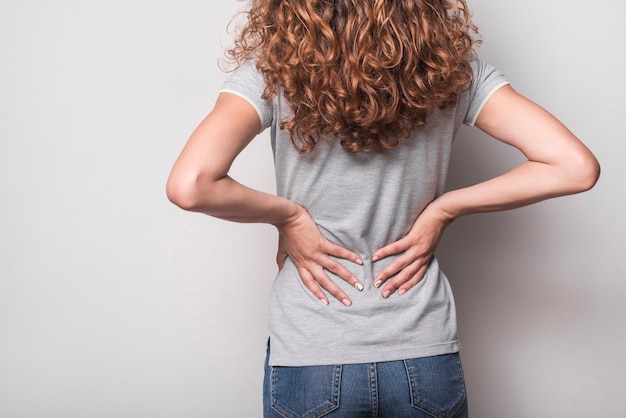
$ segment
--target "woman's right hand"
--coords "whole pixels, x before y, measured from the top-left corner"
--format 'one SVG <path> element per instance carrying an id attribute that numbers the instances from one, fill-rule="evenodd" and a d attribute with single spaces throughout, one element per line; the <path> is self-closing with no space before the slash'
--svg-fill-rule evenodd
<path id="1" fill-rule="evenodd" d="M 347 282 L 359 291 L 363 290 L 363 284 L 339 262 L 329 256 L 345 259 L 358 264 L 362 264 L 360 257 L 352 251 L 331 242 L 322 235 L 314 221 L 305 208 L 299 206 L 296 214 L 283 223 L 277 226 L 279 233 L 279 246 L 277 256 L 277 264 L 281 270 L 285 260 L 288 256 L 294 264 L 303 283 L 313 294 L 325 304 L 329 303 L 323 288 L 347 307 L 353 303 L 346 293 L 330 279 L 325 270 L 329 271 Z"/>

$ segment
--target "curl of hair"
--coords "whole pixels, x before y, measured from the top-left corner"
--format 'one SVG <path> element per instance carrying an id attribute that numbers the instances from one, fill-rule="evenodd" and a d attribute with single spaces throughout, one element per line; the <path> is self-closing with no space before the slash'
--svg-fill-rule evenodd
<path id="1" fill-rule="evenodd" d="M 472 36 L 478 32 L 471 20 L 465 0 L 252 0 L 251 8 L 245 13 L 247 18 L 227 56 L 238 65 L 249 59 L 255 59 L 257 67 L 264 75 L 266 86 L 263 97 L 268 100 L 280 90 L 294 112 L 289 120 L 281 121 L 280 128 L 289 131 L 294 146 L 302 153 L 311 152 L 319 138 L 337 137 L 345 150 L 355 152 L 394 147 L 414 129 L 425 125 L 434 109 L 448 107 L 470 86 L 472 74 L 469 62 L 474 58 L 473 48 L 478 41 Z"/>

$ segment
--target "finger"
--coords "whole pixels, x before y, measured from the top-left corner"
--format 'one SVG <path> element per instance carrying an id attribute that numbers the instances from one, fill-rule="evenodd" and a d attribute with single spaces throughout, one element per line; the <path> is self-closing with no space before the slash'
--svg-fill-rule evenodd
<path id="1" fill-rule="evenodd" d="M 284 264 L 286 259 L 288 255 L 284 248 L 283 243 L 283 239 L 279 234 L 278 243 L 278 247 L 276 257 L 276 262 L 278 266 L 279 272 L 284 266 Z"/>
<path id="2" fill-rule="evenodd" d="M 334 297 L 341 302 L 346 306 L 351 306 L 352 302 L 346 293 L 333 282 L 323 270 L 321 267 L 319 270 L 312 274 L 317 283 Z"/>
<path id="3" fill-rule="evenodd" d="M 283 268 L 286 259 L 288 255 L 280 246 L 279 248 L 276 255 L 276 262 L 279 268 L 279 270 Z"/>
<path id="4" fill-rule="evenodd" d="M 387 298 L 400 287 L 411 281 L 413 277 L 419 274 L 424 265 L 418 261 L 415 261 L 405 268 L 396 274 L 385 286 L 382 291 L 382 297 Z M 409 283 L 409 288 L 412 287 Z M 403 293 L 406 293 L 406 289 Z"/>
<path id="5" fill-rule="evenodd" d="M 317 283 L 312 274 L 306 269 L 302 268 L 298 268 L 298 273 L 303 283 L 307 288 L 312 293 L 321 301 L 328 306 L 329 302 L 326 296 L 320 287 Z"/>
<path id="6" fill-rule="evenodd" d="M 399 296 L 403 295 L 412 288 L 420 282 L 424 278 L 429 264 L 425 264 L 411 279 L 400 286 L 397 291 Z"/>
<path id="7" fill-rule="evenodd" d="M 278 254 L 276 258 L 277 266 L 278 264 L 278 269 L 279 271 L 283 269 L 287 256 L 286 254 Z"/>
<path id="8" fill-rule="evenodd" d="M 321 266 L 342 279 L 347 282 L 359 291 L 363 291 L 364 287 L 362 282 L 353 274 L 340 263 L 326 256 L 326 260 L 322 260 Z"/>
<path id="9" fill-rule="evenodd" d="M 377 261 L 386 257 L 404 252 L 409 248 L 408 242 L 403 238 L 388 245 L 376 250 L 372 256 L 372 261 Z"/>
<path id="10" fill-rule="evenodd" d="M 325 248 L 324 249 L 326 253 L 333 256 L 351 261 L 362 266 L 363 262 L 360 256 L 354 252 L 346 248 L 326 240 Z"/>
<path id="11" fill-rule="evenodd" d="M 378 274 L 374 280 L 374 287 L 378 288 L 390 278 L 400 273 L 404 269 L 418 260 L 408 254 L 404 254 L 396 259 L 387 266 Z"/>

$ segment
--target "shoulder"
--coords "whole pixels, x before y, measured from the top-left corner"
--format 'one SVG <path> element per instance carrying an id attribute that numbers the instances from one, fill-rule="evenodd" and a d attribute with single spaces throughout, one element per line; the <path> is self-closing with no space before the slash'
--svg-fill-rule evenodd
<path id="1" fill-rule="evenodd" d="M 509 84 L 504 74 L 491 65 L 477 58 L 470 62 L 472 70 L 472 83 L 469 92 L 469 107 L 464 122 L 468 125 L 473 126 L 476 122 L 477 118 L 488 99 L 499 89 L 504 86 Z"/>
<path id="2" fill-rule="evenodd" d="M 251 105 L 252 105 L 258 114 L 262 125 L 262 130 L 270 126 L 273 118 L 273 104 L 271 100 L 267 100 L 263 98 L 266 84 L 263 75 L 256 65 L 256 61 L 252 60 L 246 60 L 239 65 L 229 76 L 222 86 L 220 93 L 228 93 L 236 95 L 244 99 Z"/>

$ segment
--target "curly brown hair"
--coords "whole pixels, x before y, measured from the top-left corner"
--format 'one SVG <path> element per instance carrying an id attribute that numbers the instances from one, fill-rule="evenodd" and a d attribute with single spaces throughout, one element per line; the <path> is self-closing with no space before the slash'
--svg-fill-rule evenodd
<path id="1" fill-rule="evenodd" d="M 311 152 L 319 138 L 337 137 L 344 149 L 354 152 L 394 147 L 413 130 L 426 124 L 429 116 L 436 108 L 446 108 L 455 102 L 460 94 L 470 87 L 472 72 L 469 63 L 474 57 L 477 29 L 471 20 L 465 0 L 253 0 L 250 9 L 245 13 L 247 18 L 227 56 L 238 65 L 249 59 L 254 59 L 266 82 L 263 98 L 270 99 L 280 90 L 293 111 L 292 119 L 281 121 L 280 128 L 289 131 L 294 146 L 302 153 Z"/>

